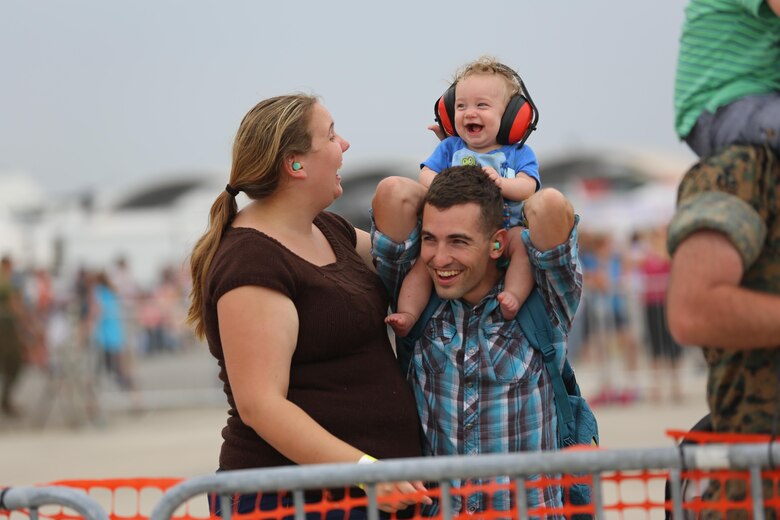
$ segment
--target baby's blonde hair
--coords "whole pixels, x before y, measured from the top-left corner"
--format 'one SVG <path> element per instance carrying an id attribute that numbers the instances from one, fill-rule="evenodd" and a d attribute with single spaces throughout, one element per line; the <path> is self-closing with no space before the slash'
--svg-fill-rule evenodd
<path id="1" fill-rule="evenodd" d="M 508 99 L 521 92 L 521 87 L 515 72 L 510 68 L 500 62 L 493 56 L 485 55 L 477 59 L 462 66 L 456 73 L 453 79 L 453 85 L 455 85 L 461 80 L 473 75 L 485 75 L 494 74 L 498 75 L 504 79 L 506 83 L 508 91 Z"/>

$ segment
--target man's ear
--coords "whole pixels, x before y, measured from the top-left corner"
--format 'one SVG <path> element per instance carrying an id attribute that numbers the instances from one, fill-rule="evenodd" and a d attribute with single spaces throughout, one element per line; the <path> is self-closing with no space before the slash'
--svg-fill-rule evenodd
<path id="1" fill-rule="evenodd" d="M 505 250 L 508 239 L 508 234 L 505 229 L 501 228 L 494 233 L 491 237 L 490 242 L 490 258 L 496 260 L 502 257 Z"/>

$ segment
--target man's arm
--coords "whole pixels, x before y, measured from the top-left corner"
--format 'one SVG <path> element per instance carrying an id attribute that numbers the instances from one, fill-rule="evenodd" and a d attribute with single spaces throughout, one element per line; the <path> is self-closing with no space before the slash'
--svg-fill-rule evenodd
<path id="1" fill-rule="evenodd" d="M 738 251 L 724 234 L 714 231 L 698 231 L 686 238 L 677 248 L 672 257 L 672 269 L 668 292 L 667 309 L 669 328 L 676 341 L 686 345 L 720 347 L 738 350 L 756 348 L 775 347 L 780 345 L 780 297 L 747 289 L 739 286 L 744 272 L 743 261 Z"/>

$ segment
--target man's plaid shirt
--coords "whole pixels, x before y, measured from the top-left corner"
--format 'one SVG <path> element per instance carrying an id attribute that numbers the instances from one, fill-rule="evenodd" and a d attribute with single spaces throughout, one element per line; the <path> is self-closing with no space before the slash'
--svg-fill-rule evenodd
<path id="1" fill-rule="evenodd" d="M 421 338 L 415 342 L 407 378 L 413 388 L 424 434 L 424 454 L 429 455 L 475 454 L 549 450 L 557 449 L 557 424 L 553 390 L 540 353 L 531 348 L 516 320 L 506 321 L 501 314 L 496 297 L 503 288 L 503 280 L 473 307 L 459 300 L 444 300 L 431 317 Z M 568 241 L 549 251 L 541 252 L 534 248 L 527 231 L 522 234 L 536 282 L 542 294 L 552 323 L 566 338 L 581 296 L 582 275 L 577 246 L 576 222 Z M 396 243 L 372 227 L 372 252 L 378 273 L 392 295 L 397 295 L 402 281 L 419 253 L 419 227 L 402 243 Z M 483 493 L 468 497 L 467 511 L 508 510 L 510 506 L 509 493 L 500 492 L 489 503 Z M 529 489 L 531 505 L 560 506 L 560 488 L 545 487 L 543 499 Z M 561 367 L 566 356 L 565 339 L 556 345 Z M 461 504 L 455 503 L 456 512 Z"/>

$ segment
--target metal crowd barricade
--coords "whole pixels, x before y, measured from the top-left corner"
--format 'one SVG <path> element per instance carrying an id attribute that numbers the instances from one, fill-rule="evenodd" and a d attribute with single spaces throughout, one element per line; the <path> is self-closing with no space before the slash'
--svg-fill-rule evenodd
<path id="1" fill-rule="evenodd" d="M 708 509 L 722 514 L 742 511 L 740 518 L 764 519 L 766 510 L 780 517 L 780 470 L 771 465 L 780 459 L 780 447 L 770 441 L 752 442 L 739 440 L 734 444 L 710 444 L 628 450 L 576 449 L 548 452 L 386 460 L 376 464 L 330 464 L 230 471 L 186 479 L 149 478 L 61 481 L 42 487 L 6 488 L 0 503 L 0 520 L 211 520 L 206 497 L 215 494 L 222 503 L 223 520 L 258 520 L 326 518 L 328 512 L 341 511 L 344 519 L 352 509 L 364 509 L 368 520 L 379 519 L 377 482 L 419 479 L 433 484 L 425 494 L 440 500 L 441 508 L 433 518 L 444 520 L 471 518 L 475 515 L 452 509 L 450 498 L 481 494 L 510 493 L 514 498 L 510 510 L 488 509 L 475 514 L 480 519 L 529 518 L 605 519 L 662 518 L 682 519 L 697 518 Z M 534 490 L 548 484 L 561 485 L 565 488 L 576 480 L 592 486 L 592 503 L 580 507 L 566 502 L 560 509 L 530 505 L 527 499 Z M 249 512 L 232 510 L 231 503 L 236 495 L 276 492 L 292 498 Z M 720 496 L 716 502 L 699 497 L 707 482 L 717 481 L 724 490 L 736 482 L 743 488 L 744 497 Z M 322 490 L 345 491 L 359 482 L 364 484 L 365 492 L 330 494 Z M 489 481 L 497 476 L 510 476 L 509 484 Z M 421 519 L 423 512 L 417 504 L 410 516 Z M 462 487 L 450 485 L 450 480 L 467 480 Z M 409 497 L 419 499 L 423 492 Z"/>
<path id="2" fill-rule="evenodd" d="M 26 487 L 6 488 L 0 491 L 0 515 L 4 509 L 10 513 L 18 512 L 32 520 L 37 520 L 41 517 L 63 519 L 82 518 L 86 520 L 109 520 L 109 516 L 97 501 L 72 488 L 60 486 L 46 486 L 44 487 Z M 47 506 L 56 506 L 52 512 L 40 513 L 40 508 Z M 77 514 L 68 513 L 68 509 Z M 9 513 L 8 518 L 14 518 Z"/>
<path id="3" fill-rule="evenodd" d="M 461 487 L 457 490 L 447 484 L 452 479 L 483 479 L 504 475 L 512 477 L 510 489 L 515 498 L 512 511 L 488 511 L 477 515 L 483 518 L 538 518 L 548 515 L 572 518 L 579 514 L 591 515 L 597 518 L 630 518 L 632 513 L 640 518 L 667 517 L 680 519 L 698 515 L 704 508 L 725 512 L 742 508 L 750 518 L 763 519 L 765 506 L 780 512 L 780 498 L 763 496 L 762 480 L 770 479 L 777 491 L 780 471 L 769 468 L 771 460 L 780 460 L 780 446 L 765 444 L 724 444 L 631 450 L 565 450 L 557 452 L 505 454 L 389 460 L 370 465 L 336 464 L 286 467 L 226 472 L 184 480 L 166 491 L 152 511 L 150 520 L 177 519 L 175 512 L 194 497 L 217 494 L 223 505 L 223 519 L 240 518 L 292 518 L 304 520 L 307 513 L 322 513 L 329 509 L 305 501 L 304 491 L 346 487 L 362 481 L 367 491 L 364 499 L 333 503 L 332 508 L 345 510 L 365 506 L 369 520 L 379 519 L 375 484 L 386 481 L 421 480 L 440 484 L 428 493 L 441 499 L 442 509 L 435 518 L 470 518 L 468 514 L 454 512 L 446 506 L 453 493 L 469 493 Z M 533 482 L 532 477 L 539 474 L 546 475 L 556 483 L 566 482 L 568 477 L 559 475 L 586 474 L 593 491 L 593 502 L 586 506 L 565 505 L 559 510 L 529 508 L 523 498 L 539 482 Z M 682 481 L 706 478 L 743 479 L 749 486 L 749 498 L 740 502 L 721 501 L 713 503 L 683 497 Z M 258 511 L 249 515 L 231 513 L 230 502 L 235 495 L 259 492 L 283 491 L 292 493 L 292 506 L 270 511 Z M 662 491 L 654 501 L 647 495 L 636 500 L 621 499 L 619 488 L 632 480 L 646 482 L 650 480 L 670 484 L 671 500 L 664 500 Z M 485 491 L 478 487 L 470 492 Z"/>

